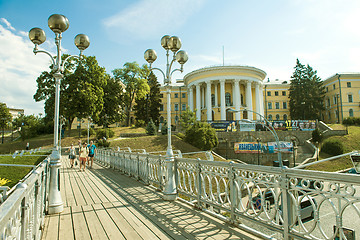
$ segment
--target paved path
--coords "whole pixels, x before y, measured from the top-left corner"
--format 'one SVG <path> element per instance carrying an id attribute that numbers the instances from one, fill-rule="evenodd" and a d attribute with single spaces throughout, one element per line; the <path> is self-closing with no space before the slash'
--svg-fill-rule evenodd
<path id="1" fill-rule="evenodd" d="M 78 168 L 70 168 L 67 157 L 63 157 L 61 172 L 61 193 L 64 204 L 64 209 L 63 213 L 46 216 L 43 239 L 63 239 L 67 240 L 76 239 L 171 239 L 259 239 L 206 214 L 178 201 L 170 202 L 162 200 L 160 192 L 116 171 L 105 168 L 95 164 L 93 169 L 88 169 L 84 172 L 80 172 Z"/>

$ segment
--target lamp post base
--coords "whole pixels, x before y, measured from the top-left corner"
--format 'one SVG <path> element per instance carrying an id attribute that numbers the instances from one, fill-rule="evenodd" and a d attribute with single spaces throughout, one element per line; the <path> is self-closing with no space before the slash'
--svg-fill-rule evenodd
<path id="1" fill-rule="evenodd" d="M 166 169 L 166 174 L 165 185 L 163 193 L 163 199 L 167 201 L 172 201 L 176 200 L 177 196 L 176 186 L 174 170 L 174 159 L 171 148 L 170 151 L 168 150 L 169 154 L 172 154 L 167 156 L 165 161 Z"/>
<path id="2" fill-rule="evenodd" d="M 48 206 L 48 214 L 54 214 L 59 213 L 63 211 L 63 204 L 60 192 L 60 169 L 61 165 L 60 156 L 61 158 L 59 151 L 55 148 L 52 152 L 51 156 L 50 157 L 50 181 L 49 185 Z"/>

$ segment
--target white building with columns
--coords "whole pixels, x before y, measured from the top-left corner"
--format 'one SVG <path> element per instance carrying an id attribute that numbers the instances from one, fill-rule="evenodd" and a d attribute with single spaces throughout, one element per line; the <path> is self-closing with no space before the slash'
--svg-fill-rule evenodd
<path id="1" fill-rule="evenodd" d="M 188 99 L 187 99 L 189 108 L 196 113 L 197 120 L 202 121 L 236 120 L 247 119 L 259 119 L 259 116 L 251 112 L 244 111 L 245 108 L 264 115 L 263 84 L 266 74 L 263 70 L 254 67 L 246 66 L 216 66 L 198 69 L 189 73 L 184 76 L 184 82 L 187 92 Z M 231 112 L 229 109 L 240 111 L 238 112 Z"/>

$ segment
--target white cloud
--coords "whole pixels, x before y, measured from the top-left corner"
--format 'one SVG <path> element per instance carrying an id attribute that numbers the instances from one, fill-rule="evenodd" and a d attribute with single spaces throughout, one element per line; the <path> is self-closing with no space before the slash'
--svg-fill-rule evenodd
<path id="1" fill-rule="evenodd" d="M 141 38 L 143 39 L 156 36 L 166 33 L 170 30 L 172 30 L 182 26 L 193 13 L 202 6 L 204 0 L 175 0 L 171 1 L 165 0 L 143 0 L 121 11 L 115 15 L 103 20 L 104 25 L 111 35 L 115 37 L 119 40 L 126 38 Z"/>
<path id="2" fill-rule="evenodd" d="M 48 56 L 38 54 L 36 57 L 33 53 L 33 48 L 34 46 L 24 33 L 23 31 L 16 31 L 6 19 L 2 18 L 0 24 L 0 79 L 1 83 L 0 94 L 0 102 L 5 102 L 8 107 L 23 108 L 25 109 L 25 114 L 36 114 L 43 111 L 43 103 L 36 103 L 33 97 L 37 89 L 36 82 L 36 78 L 40 75 L 42 71 L 47 70 L 49 65 L 50 60 Z"/>

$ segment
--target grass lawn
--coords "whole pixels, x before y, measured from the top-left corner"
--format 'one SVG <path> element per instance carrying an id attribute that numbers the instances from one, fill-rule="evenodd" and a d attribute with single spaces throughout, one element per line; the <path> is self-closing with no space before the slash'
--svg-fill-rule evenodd
<path id="1" fill-rule="evenodd" d="M 5 179 L 5 183 L 4 181 L 0 181 L 0 185 L 3 185 L 11 187 L 10 188 L 17 184 L 20 180 L 26 176 L 32 169 L 33 168 L 23 167 L 16 167 L 0 166 L 0 173 L 1 179 Z M 45 156 L 37 156 L 25 155 L 21 157 L 17 156 L 14 160 L 11 156 L 0 156 L 0 163 L 5 164 L 9 164 L 30 165 L 36 165 L 38 164 L 45 159 Z M 45 154 L 43 151 L 41 154 Z M 48 154 L 50 153 L 45 153 Z"/>

